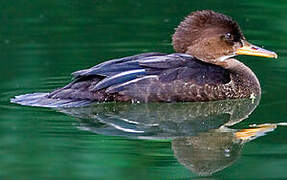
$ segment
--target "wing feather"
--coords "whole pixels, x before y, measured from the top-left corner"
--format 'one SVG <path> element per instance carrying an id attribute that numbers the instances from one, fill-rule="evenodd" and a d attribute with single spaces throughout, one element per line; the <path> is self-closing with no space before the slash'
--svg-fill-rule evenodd
<path id="1" fill-rule="evenodd" d="M 106 89 L 106 93 L 114 93 L 122 91 L 130 86 L 133 86 L 138 83 L 140 88 L 141 83 L 148 82 L 149 79 L 157 79 L 161 83 L 169 83 L 175 80 L 186 82 L 191 82 L 200 85 L 206 84 L 223 83 L 229 82 L 228 72 L 221 67 L 203 62 L 187 54 L 175 53 L 166 55 L 162 53 L 144 53 L 138 55 L 117 59 L 105 62 L 86 70 L 78 71 L 73 74 L 77 80 L 98 77 L 101 79 L 97 83 L 93 83 L 89 90 L 93 92 L 98 91 L 102 89 Z M 143 85 L 148 89 L 149 84 Z"/>
<path id="2" fill-rule="evenodd" d="M 105 62 L 104 62 L 93 67 L 88 69 L 77 71 L 71 74 L 76 78 L 79 78 L 85 76 L 91 76 L 95 75 L 106 76 L 110 76 L 126 71 L 132 70 L 141 69 L 140 64 L 139 66 L 138 60 L 141 59 L 148 57 L 157 56 L 161 56 L 166 55 L 163 53 L 154 52 L 150 53 L 144 53 L 132 56 L 116 59 Z"/>
<path id="3" fill-rule="evenodd" d="M 142 76 L 146 75 L 145 69 L 137 69 L 139 70 L 135 70 L 125 71 L 106 78 L 101 81 L 94 86 L 91 90 L 91 91 L 95 91 L 106 88 L 113 85 L 122 83 L 127 82 Z"/>

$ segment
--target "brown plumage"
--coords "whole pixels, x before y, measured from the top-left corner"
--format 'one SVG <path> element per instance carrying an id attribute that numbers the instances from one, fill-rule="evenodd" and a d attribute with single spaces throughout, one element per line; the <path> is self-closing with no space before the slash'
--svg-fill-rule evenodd
<path id="1" fill-rule="evenodd" d="M 89 104 L 92 102 L 115 101 L 142 102 L 165 102 L 188 101 L 204 101 L 228 99 L 241 98 L 246 98 L 261 93 L 260 85 L 254 73 L 246 66 L 242 63 L 230 57 L 242 54 L 277 58 L 277 56 L 274 52 L 268 51 L 248 43 L 242 33 L 237 23 L 225 15 L 208 10 L 194 12 L 185 18 L 178 27 L 172 38 L 174 48 L 177 53 L 172 54 L 154 53 L 146 53 L 108 61 L 85 70 L 78 71 L 72 74 L 75 76 L 74 81 L 64 87 L 49 93 L 37 93 L 18 96 L 10 101 L 24 105 L 54 107 L 71 106 L 80 106 Z"/>
<path id="2" fill-rule="evenodd" d="M 239 48 L 243 45 L 241 41 L 245 39 L 237 23 L 231 19 L 231 18 L 219 13 L 216 13 L 210 10 L 206 10 L 202 11 L 193 12 L 182 21 L 176 30 L 172 38 L 173 46 L 175 51 L 177 52 L 190 54 L 199 59 L 206 61 L 215 60 L 223 55 L 228 55 L 234 52 L 235 48 Z M 224 37 L 228 32 L 230 35 L 230 39 L 226 39 L 229 37 Z"/>

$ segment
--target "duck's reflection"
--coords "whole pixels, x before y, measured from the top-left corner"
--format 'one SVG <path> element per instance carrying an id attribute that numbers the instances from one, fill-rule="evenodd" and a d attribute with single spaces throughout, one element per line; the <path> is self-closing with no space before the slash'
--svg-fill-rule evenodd
<path id="1" fill-rule="evenodd" d="M 172 141 L 172 146 L 175 156 L 181 164 L 192 171 L 200 175 L 210 175 L 227 167 L 231 165 L 235 160 L 239 158 L 244 144 L 249 141 L 257 137 L 261 136 L 266 132 L 274 130 L 276 127 L 276 125 L 268 125 L 260 126 L 248 129 L 236 130 L 226 128 L 214 130 L 197 134 L 196 136 L 182 137 L 177 138 Z"/>
<path id="2" fill-rule="evenodd" d="M 156 103 L 140 104 L 118 103 L 111 103 L 97 104 L 88 107 L 61 109 L 60 111 L 78 118 L 81 120 L 80 128 L 100 134 L 124 136 L 132 138 L 149 139 L 172 139 L 172 148 L 178 161 L 193 172 L 202 175 L 209 175 L 215 172 L 219 171 L 232 164 L 239 157 L 243 144 L 265 133 L 264 132 L 273 130 L 276 126 L 272 125 L 257 126 L 247 129 L 238 130 L 227 128 L 247 118 L 249 114 L 253 112 L 260 100 L 260 96 L 254 99 L 241 99 L 211 102 L 181 103 Z"/>

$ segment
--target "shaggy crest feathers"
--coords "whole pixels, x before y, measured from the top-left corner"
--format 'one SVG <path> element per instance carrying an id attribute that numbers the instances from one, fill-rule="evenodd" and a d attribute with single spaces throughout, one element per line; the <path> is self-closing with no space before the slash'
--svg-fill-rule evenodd
<path id="1" fill-rule="evenodd" d="M 202 38 L 201 36 L 205 34 L 201 31 L 212 29 L 213 32 L 224 33 L 230 32 L 234 36 L 234 40 L 245 39 L 240 29 L 238 24 L 229 17 L 220 13 L 215 12 L 210 10 L 203 10 L 199 11 L 193 12 L 189 15 L 180 23 L 175 32 L 172 38 L 174 50 L 179 53 L 186 53 L 188 47 L 194 44 L 198 39 Z"/>

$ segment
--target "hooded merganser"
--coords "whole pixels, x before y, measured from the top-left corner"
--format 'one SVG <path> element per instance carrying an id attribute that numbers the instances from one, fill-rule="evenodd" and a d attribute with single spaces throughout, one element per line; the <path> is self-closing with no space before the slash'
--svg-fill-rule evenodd
<path id="1" fill-rule="evenodd" d="M 247 55 L 277 58 L 277 54 L 248 43 L 241 31 L 238 24 L 229 17 L 225 15 L 208 10 L 203 10 L 194 12 L 187 16 L 180 24 L 177 28 L 172 38 L 173 47 L 176 52 L 172 54 L 154 53 L 145 53 L 137 55 L 108 61 L 95 66 L 89 69 L 77 71 L 73 73 L 74 79 L 71 83 L 61 88 L 50 93 L 39 93 L 17 96 L 10 101 L 24 105 L 54 107 L 69 106 L 79 106 L 88 104 L 92 102 L 117 101 L 134 102 L 165 102 L 188 101 L 205 101 L 240 98 L 247 98 L 261 94 L 260 84 L 254 73 L 245 65 L 232 57 L 236 55 Z"/>

